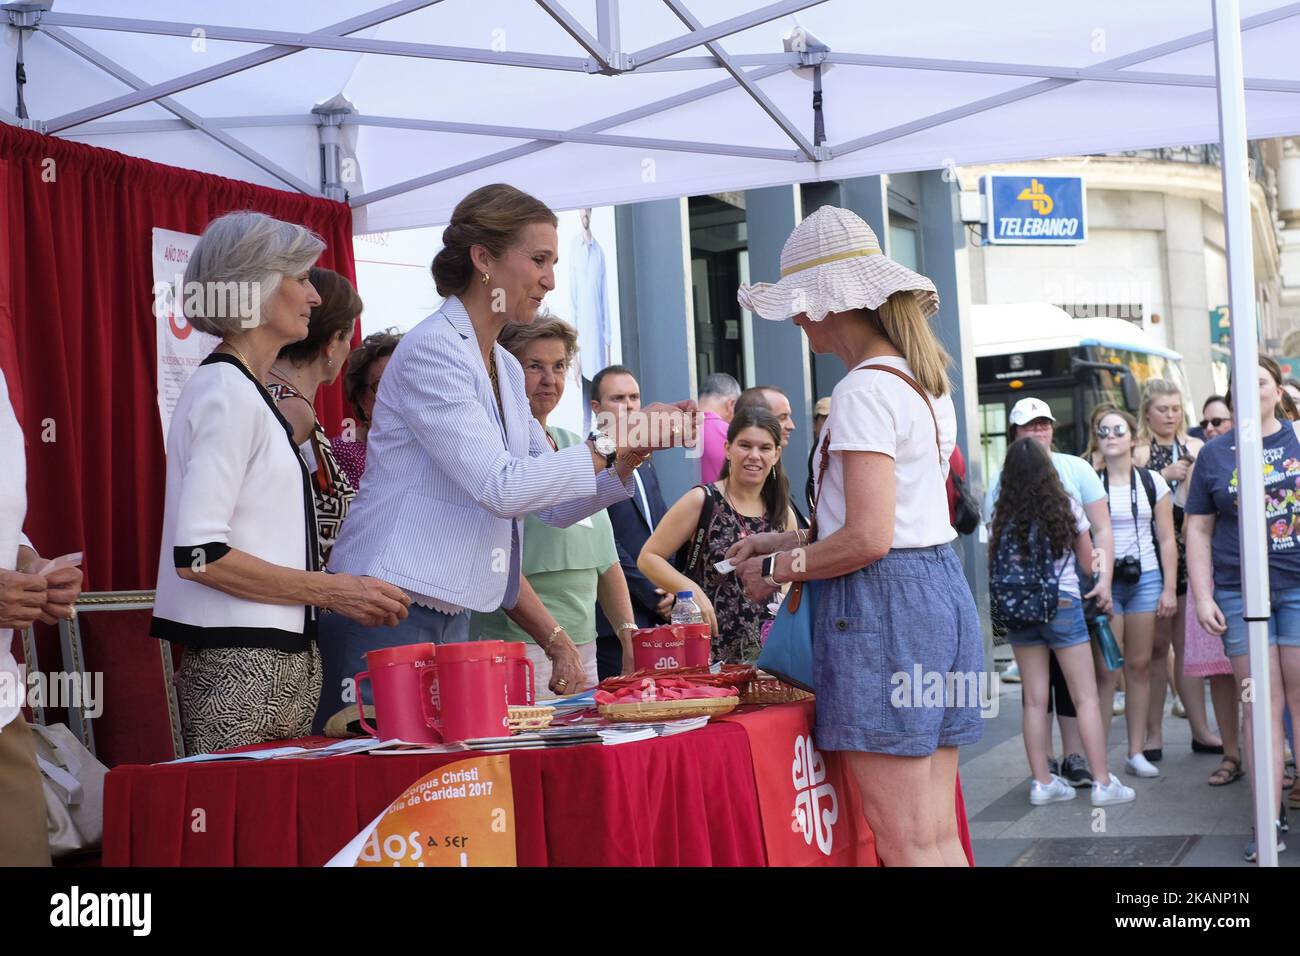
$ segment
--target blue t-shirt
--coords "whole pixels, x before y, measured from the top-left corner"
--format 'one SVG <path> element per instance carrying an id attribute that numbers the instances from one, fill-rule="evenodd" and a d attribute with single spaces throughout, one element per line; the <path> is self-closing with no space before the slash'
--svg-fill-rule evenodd
<path id="1" fill-rule="evenodd" d="M 1066 492 L 1073 499 L 1084 506 L 1106 498 L 1107 494 L 1100 478 L 1087 461 L 1076 456 L 1053 452 L 1051 457 Z M 985 520 L 991 523 L 993 511 L 1000 485 L 1000 472 L 993 482 L 986 496 L 984 507 Z"/>
<path id="2" fill-rule="evenodd" d="M 1300 587 L 1300 443 L 1290 422 L 1284 422 L 1282 428 L 1263 439 L 1265 514 L 1269 543 L 1268 556 L 1270 587 L 1276 589 Z M 1184 510 L 1186 514 L 1213 515 L 1217 518 L 1212 539 L 1212 558 L 1215 588 L 1240 591 L 1240 552 L 1238 522 L 1238 480 L 1235 458 L 1235 432 L 1228 432 L 1207 442 L 1196 459 Z"/>

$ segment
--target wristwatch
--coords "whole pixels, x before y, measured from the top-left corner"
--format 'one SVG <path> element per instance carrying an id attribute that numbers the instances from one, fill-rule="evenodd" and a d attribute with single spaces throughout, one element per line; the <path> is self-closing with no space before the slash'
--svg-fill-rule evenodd
<path id="1" fill-rule="evenodd" d="M 589 439 L 597 453 L 604 456 L 608 468 L 614 465 L 617 453 L 617 446 L 613 440 L 599 431 L 593 431 Z"/>
<path id="2" fill-rule="evenodd" d="M 779 552 L 764 558 L 761 567 L 763 580 L 770 585 L 774 587 L 780 587 L 779 583 L 775 581 L 774 576 Z"/>

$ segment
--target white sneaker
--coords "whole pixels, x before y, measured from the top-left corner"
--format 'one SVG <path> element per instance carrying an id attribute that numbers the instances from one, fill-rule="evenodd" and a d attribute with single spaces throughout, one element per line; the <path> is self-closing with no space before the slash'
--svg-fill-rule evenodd
<path id="1" fill-rule="evenodd" d="M 1159 771 L 1142 753 L 1127 758 L 1125 766 L 1126 772 L 1144 778 L 1152 778 L 1160 776 Z"/>
<path id="2" fill-rule="evenodd" d="M 1000 674 L 1000 681 L 1010 683 L 1021 683 L 1021 678 L 1017 662 L 1012 661 L 1007 669 Z"/>
<path id="3" fill-rule="evenodd" d="M 1134 789 L 1124 784 L 1114 774 L 1109 774 L 1109 783 L 1105 785 L 1096 782 L 1092 785 L 1091 802 L 1093 806 L 1102 806 L 1125 803 L 1135 801 L 1136 795 Z"/>
<path id="4" fill-rule="evenodd" d="M 1125 714 L 1126 706 L 1126 694 L 1122 691 L 1115 692 L 1112 712 L 1114 716 L 1121 716 Z"/>
<path id="5" fill-rule="evenodd" d="M 1031 783 L 1029 800 L 1035 806 L 1041 806 L 1049 803 L 1066 801 L 1075 799 L 1076 791 L 1072 786 L 1060 777 L 1053 773 L 1050 783 L 1045 785 L 1040 783 L 1035 779 Z"/>

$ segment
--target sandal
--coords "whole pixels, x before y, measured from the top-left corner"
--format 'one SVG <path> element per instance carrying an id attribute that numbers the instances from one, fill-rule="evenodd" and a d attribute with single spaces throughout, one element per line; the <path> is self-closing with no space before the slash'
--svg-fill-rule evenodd
<path id="1" fill-rule="evenodd" d="M 1225 755 L 1222 759 L 1220 767 L 1208 778 L 1208 786 L 1224 786 L 1234 782 L 1244 776 L 1240 758 Z"/>

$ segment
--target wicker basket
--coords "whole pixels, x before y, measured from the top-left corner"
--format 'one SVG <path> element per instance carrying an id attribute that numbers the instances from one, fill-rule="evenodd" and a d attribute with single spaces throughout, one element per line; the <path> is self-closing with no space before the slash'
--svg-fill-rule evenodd
<path id="1" fill-rule="evenodd" d="M 741 696 L 741 701 L 746 704 L 775 704 L 795 702 L 814 698 L 814 694 L 788 684 L 768 674 L 750 681 Z"/>
<path id="2" fill-rule="evenodd" d="M 508 723 L 511 733 L 517 733 L 542 729 L 550 725 L 556 711 L 554 707 L 546 706 L 508 706 Z"/>
<path id="3" fill-rule="evenodd" d="M 675 720 L 701 716 L 718 716 L 729 712 L 740 704 L 739 696 L 657 701 L 643 701 L 602 705 L 598 708 L 600 715 L 612 722 L 643 722 Z"/>

